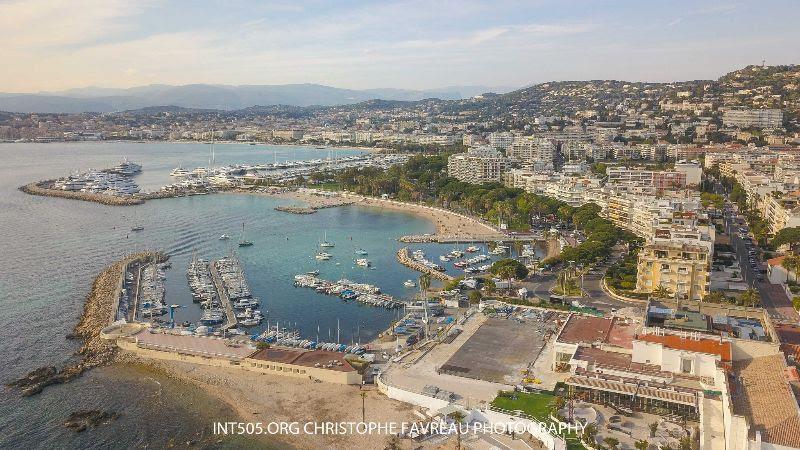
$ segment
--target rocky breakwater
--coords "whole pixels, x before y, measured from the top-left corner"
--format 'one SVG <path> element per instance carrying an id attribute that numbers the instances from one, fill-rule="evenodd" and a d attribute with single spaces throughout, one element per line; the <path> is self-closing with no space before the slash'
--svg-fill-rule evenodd
<path id="1" fill-rule="evenodd" d="M 84 343 L 75 354 L 76 360 L 59 369 L 53 365 L 36 369 L 19 379 L 8 383 L 7 386 L 19 389 L 23 396 L 35 395 L 42 391 L 46 386 L 68 382 L 91 368 L 113 362 L 116 355 L 116 347 L 113 342 L 100 338 L 101 330 L 111 324 L 118 298 L 121 281 L 129 264 L 136 262 L 143 262 L 155 259 L 160 261 L 167 259 L 163 254 L 156 252 L 143 252 L 132 255 L 105 268 L 94 281 L 80 320 L 67 339 L 80 339 Z"/>
<path id="2" fill-rule="evenodd" d="M 74 191 L 61 190 L 52 188 L 53 180 L 47 180 L 45 181 L 35 182 L 20 187 L 19 190 L 28 194 L 51 197 L 57 197 L 98 203 L 106 205 L 119 206 L 127 206 L 140 204 L 144 203 L 144 199 L 134 196 L 123 196 Z"/>

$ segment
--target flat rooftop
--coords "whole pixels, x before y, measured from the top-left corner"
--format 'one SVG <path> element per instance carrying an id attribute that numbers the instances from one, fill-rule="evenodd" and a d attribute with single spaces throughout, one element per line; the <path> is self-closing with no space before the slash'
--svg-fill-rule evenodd
<path id="1" fill-rule="evenodd" d="M 658 335 L 652 334 L 640 334 L 636 339 L 642 341 L 661 344 L 663 346 L 671 349 L 688 351 L 698 353 L 712 354 L 720 356 L 722 361 L 731 362 L 732 354 L 730 342 L 722 341 L 718 339 L 685 337 L 671 334 Z"/>
<path id="2" fill-rule="evenodd" d="M 586 347 L 579 347 L 575 354 L 574 359 L 593 363 L 595 367 L 615 369 L 636 373 L 667 377 L 671 375 L 670 373 L 661 371 L 660 366 L 633 362 L 630 354 L 606 351 L 598 348 Z"/>
<path id="3" fill-rule="evenodd" d="M 640 328 L 640 324 L 615 317 L 611 318 L 604 318 L 572 314 L 562 329 L 558 337 L 559 342 L 574 344 L 591 344 L 595 342 L 601 342 L 625 348 L 632 348 L 632 338 Z"/>
<path id="4" fill-rule="evenodd" d="M 222 358 L 234 360 L 240 360 L 254 353 L 255 348 L 243 343 L 237 343 L 230 340 L 214 337 L 187 335 L 168 334 L 157 332 L 151 332 L 146 329 L 132 336 L 136 343 L 141 347 L 157 350 L 202 356 Z"/>
<path id="5" fill-rule="evenodd" d="M 342 353 L 318 350 L 306 350 L 292 349 L 277 347 L 270 347 L 259 350 L 250 356 L 251 359 L 309 367 L 316 367 L 316 364 L 323 366 L 331 365 L 328 367 L 320 367 L 329 370 L 343 372 L 350 372 L 355 370 L 349 362 L 344 359 L 344 354 Z M 329 365 L 333 362 L 338 362 L 342 365 L 335 364 Z"/>
<path id="6" fill-rule="evenodd" d="M 783 354 L 777 354 L 734 362 L 733 366 L 736 376 L 732 385 L 732 401 L 734 413 L 748 418 L 752 432 L 759 431 L 764 442 L 790 447 L 800 447 L 800 418 L 797 401 L 786 378 L 786 366 Z"/>
<path id="7" fill-rule="evenodd" d="M 774 327 L 777 333 L 782 344 L 789 344 L 800 345 L 800 326 L 792 324 L 785 324 L 775 323 Z"/>

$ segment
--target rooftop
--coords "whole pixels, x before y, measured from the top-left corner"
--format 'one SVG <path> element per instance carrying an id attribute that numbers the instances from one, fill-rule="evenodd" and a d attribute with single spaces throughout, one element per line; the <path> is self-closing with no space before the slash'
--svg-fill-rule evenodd
<path id="1" fill-rule="evenodd" d="M 734 362 L 734 370 L 737 376 L 732 387 L 735 391 L 732 397 L 734 413 L 748 417 L 752 432 L 760 432 L 762 440 L 769 443 L 791 447 L 800 447 L 800 419 L 797 402 L 787 381 L 785 360 L 782 353 Z"/>
<path id="2" fill-rule="evenodd" d="M 596 342 L 601 342 L 625 348 L 632 348 L 632 338 L 640 327 L 638 323 L 626 321 L 616 317 L 610 318 L 604 318 L 589 316 L 583 316 L 572 314 L 567 321 L 561 331 L 558 337 L 559 342 L 575 344 L 590 344 Z"/>
<path id="3" fill-rule="evenodd" d="M 169 351 L 199 356 L 214 357 L 236 360 L 244 358 L 252 354 L 256 350 L 248 345 L 221 338 L 190 335 L 169 334 L 144 330 L 132 336 L 140 347 L 163 351 Z"/>
<path id="4" fill-rule="evenodd" d="M 641 334 L 636 337 L 637 340 L 654 343 L 658 343 L 665 347 L 678 350 L 683 350 L 698 353 L 712 354 L 720 356 L 722 360 L 727 362 L 731 361 L 731 343 L 717 339 L 697 338 L 685 338 L 681 336 L 672 334 L 657 335 L 653 334 Z"/>
<path id="5" fill-rule="evenodd" d="M 315 367 L 316 363 L 323 367 L 335 361 L 341 363 L 341 365 L 335 364 L 325 368 L 329 370 L 344 372 L 348 372 L 356 370 L 344 358 L 344 354 L 336 352 L 318 350 L 314 351 L 307 351 L 295 349 L 289 349 L 270 347 L 259 350 L 249 358 L 278 363 L 309 367 Z"/>

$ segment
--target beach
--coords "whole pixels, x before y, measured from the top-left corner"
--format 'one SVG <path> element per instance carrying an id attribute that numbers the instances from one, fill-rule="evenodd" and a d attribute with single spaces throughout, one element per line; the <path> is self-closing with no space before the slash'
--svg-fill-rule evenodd
<path id="1" fill-rule="evenodd" d="M 209 395 L 226 403 L 236 412 L 242 422 L 263 423 L 265 427 L 269 422 L 300 422 L 301 433 L 263 436 L 265 443 L 280 443 L 301 448 L 334 448 L 339 449 L 362 448 L 385 448 L 390 436 L 383 434 L 307 434 L 302 432 L 302 424 L 309 422 L 361 422 L 361 392 L 366 392 L 365 409 L 367 422 L 409 422 L 419 420 L 411 406 L 388 398 L 374 389 L 362 391 L 359 387 L 326 383 L 317 383 L 310 380 L 260 374 L 239 369 L 198 365 L 174 361 L 142 360 L 140 362 L 167 376 L 193 384 Z M 211 430 L 212 424 L 206 426 Z"/>
<path id="2" fill-rule="evenodd" d="M 328 193 L 307 189 L 299 189 L 274 193 L 260 193 L 278 198 L 295 200 L 310 208 L 318 209 L 350 204 L 387 210 L 401 211 L 411 213 L 426 219 L 436 225 L 436 232 L 432 239 L 439 238 L 473 240 L 481 240 L 502 239 L 504 235 L 493 227 L 474 218 L 441 208 L 387 199 L 366 196 L 350 193 Z"/>

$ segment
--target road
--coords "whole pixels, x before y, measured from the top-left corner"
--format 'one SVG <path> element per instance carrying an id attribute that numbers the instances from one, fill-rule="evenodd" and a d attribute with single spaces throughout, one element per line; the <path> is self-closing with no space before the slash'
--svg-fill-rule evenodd
<path id="1" fill-rule="evenodd" d="M 588 274 L 583 277 L 583 289 L 584 295 L 579 298 L 570 297 L 570 299 L 578 300 L 583 305 L 594 308 L 605 313 L 621 308 L 641 305 L 638 303 L 630 303 L 618 300 L 611 297 L 602 289 L 602 283 L 603 275 L 597 274 Z M 544 301 L 548 302 L 550 297 L 550 291 L 555 285 L 557 281 L 557 274 L 546 273 L 543 275 L 535 275 L 532 281 L 524 284 L 534 296 Z M 604 273 L 607 267 L 601 267 L 597 269 Z"/>
<path id="2" fill-rule="evenodd" d="M 767 311 L 773 321 L 796 323 L 800 320 L 800 315 L 793 307 L 789 298 L 780 285 L 775 285 L 768 282 L 765 277 L 758 272 L 765 264 L 760 260 L 763 254 L 759 248 L 755 245 L 748 246 L 745 240 L 741 237 L 738 222 L 741 218 L 732 213 L 725 216 L 725 223 L 726 231 L 731 239 L 731 243 L 742 270 L 742 276 L 747 284 L 757 290 L 761 297 L 762 305 Z M 757 266 L 753 266 L 749 261 L 748 247 L 756 250 L 755 259 Z"/>

